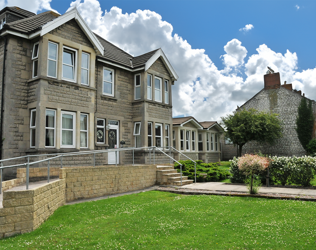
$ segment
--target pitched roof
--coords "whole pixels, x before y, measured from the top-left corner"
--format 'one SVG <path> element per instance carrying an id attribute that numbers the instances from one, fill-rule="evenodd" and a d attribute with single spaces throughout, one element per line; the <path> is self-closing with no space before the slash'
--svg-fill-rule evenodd
<path id="1" fill-rule="evenodd" d="M 27 34 L 35 31 L 39 29 L 44 25 L 49 22 L 55 19 L 59 16 L 58 14 L 52 11 L 47 11 L 34 16 L 8 23 L 4 25 L 3 30 L 9 29 L 12 30 Z"/>
<path id="2" fill-rule="evenodd" d="M 218 122 L 214 121 L 203 121 L 205 122 L 200 122 L 200 124 L 204 127 L 202 128 L 207 129 L 216 123 Z"/>
<path id="3" fill-rule="evenodd" d="M 173 118 L 173 125 L 180 125 L 190 120 L 191 119 L 195 119 L 194 117 L 190 116 L 186 117 Z"/>
<path id="4" fill-rule="evenodd" d="M 1 10 L 0 13 L 1 14 L 6 11 L 8 10 L 16 13 L 25 17 L 30 17 L 36 15 L 35 13 L 22 9 L 16 6 L 11 6 L 13 7 L 6 7 Z"/>

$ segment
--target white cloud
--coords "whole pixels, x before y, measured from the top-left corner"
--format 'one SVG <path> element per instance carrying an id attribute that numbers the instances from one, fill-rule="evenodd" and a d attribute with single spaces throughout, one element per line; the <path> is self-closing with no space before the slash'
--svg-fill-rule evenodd
<path id="1" fill-rule="evenodd" d="M 6 6 L 17 6 L 23 9 L 36 13 L 39 11 L 46 10 L 52 10 L 56 12 L 58 11 L 52 9 L 50 5 L 50 2 L 53 0 L 0 0 L 0 8 L 2 8 Z"/>
<path id="2" fill-rule="evenodd" d="M 296 5 L 295 6 L 295 7 L 298 11 L 300 8 L 300 6 Z"/>
<path id="3" fill-rule="evenodd" d="M 245 27 L 239 29 L 239 31 L 243 31 L 246 32 L 254 28 L 255 27 L 251 24 L 247 24 L 246 26 L 245 24 Z"/>
<path id="4" fill-rule="evenodd" d="M 307 93 L 309 98 L 316 99 L 316 69 L 297 72 L 298 56 L 288 50 L 285 54 L 275 52 L 264 44 L 257 47 L 257 53 L 247 56 L 247 50 L 237 38 L 227 42 L 223 49 L 225 53 L 221 56 L 225 67 L 223 71 L 218 69 L 203 49 L 195 49 L 184 39 L 177 34 L 173 34 L 173 28 L 171 24 L 163 20 L 158 13 L 148 10 L 138 10 L 134 13 L 123 13 L 119 7 L 113 7 L 109 10 L 102 10 L 97 0 L 76 1 L 71 3 L 71 7 L 76 6 L 82 16 L 93 30 L 121 48 L 134 55 L 139 55 L 161 47 L 180 77 L 173 87 L 173 115 L 193 115 L 199 120 L 219 120 L 221 116 L 230 113 L 263 88 L 263 76 L 266 72 L 269 65 L 274 70 L 280 72 L 282 81 L 293 82 L 294 88 L 301 89 Z M 245 73 L 244 79 L 239 72 Z"/>

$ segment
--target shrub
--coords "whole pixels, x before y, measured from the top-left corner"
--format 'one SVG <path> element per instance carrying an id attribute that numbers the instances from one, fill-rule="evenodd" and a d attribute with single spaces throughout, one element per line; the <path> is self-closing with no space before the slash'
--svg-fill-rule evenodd
<path id="1" fill-rule="evenodd" d="M 230 172 L 231 176 L 230 178 L 232 183 L 244 183 L 246 179 L 246 177 L 240 170 L 239 172 L 238 165 L 238 158 L 234 157 L 233 160 L 230 160 Z"/>
<path id="2" fill-rule="evenodd" d="M 270 172 L 270 179 L 273 179 L 273 182 L 280 182 L 283 187 L 287 183 L 289 182 L 289 178 L 290 178 L 294 170 L 295 166 L 289 157 L 279 157 L 275 156 L 270 158 L 272 162 L 269 170 Z"/>
<path id="3" fill-rule="evenodd" d="M 311 139 L 307 145 L 307 148 L 306 149 L 308 154 L 310 155 L 314 155 L 316 152 L 316 139 L 312 139 L 312 141 Z"/>
<path id="4" fill-rule="evenodd" d="M 226 179 L 230 174 L 227 170 L 224 170 L 220 169 L 217 163 L 203 163 L 203 161 L 199 160 L 195 162 L 197 162 L 196 171 L 196 178 L 197 182 L 210 181 L 218 181 Z M 194 162 L 190 161 L 191 160 L 188 160 L 184 161 L 179 161 L 180 164 L 182 164 L 182 171 L 183 175 L 188 176 L 188 178 L 194 180 L 195 175 L 194 166 Z M 180 172 L 180 165 L 176 163 L 175 163 L 174 167 Z M 207 174 L 206 177 L 200 174 Z"/>

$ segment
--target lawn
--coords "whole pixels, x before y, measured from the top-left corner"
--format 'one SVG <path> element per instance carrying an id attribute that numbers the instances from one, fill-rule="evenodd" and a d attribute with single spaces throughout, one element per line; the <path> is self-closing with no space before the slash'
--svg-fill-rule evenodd
<path id="1" fill-rule="evenodd" d="M 230 169 L 230 162 L 228 161 L 221 161 L 220 166 L 221 169 L 229 171 Z M 220 182 L 231 183 L 231 179 L 228 178 L 228 179 L 223 180 Z"/>
<path id="2" fill-rule="evenodd" d="M 316 202 L 310 202 L 219 196 L 188 196 L 154 191 L 144 193 L 129 195 L 98 201 L 65 206 L 58 209 L 40 228 L 33 232 L 8 239 L 0 240 L 0 249 L 316 249 L 315 237 L 316 233 Z"/>

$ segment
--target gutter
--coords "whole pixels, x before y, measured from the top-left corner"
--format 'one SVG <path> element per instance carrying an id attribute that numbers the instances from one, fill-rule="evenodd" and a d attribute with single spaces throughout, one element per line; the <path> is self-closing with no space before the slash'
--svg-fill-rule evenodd
<path id="1" fill-rule="evenodd" d="M 3 148 L 3 122 L 4 104 L 4 98 L 5 76 L 5 62 L 6 58 L 7 44 L 7 37 L 4 37 L 4 46 L 3 63 L 3 68 L 2 73 L 3 71 L 2 78 L 2 86 L 1 105 L 0 120 L 1 118 L 0 127 L 0 159 L 1 161 L 3 154 L 2 156 Z"/>

